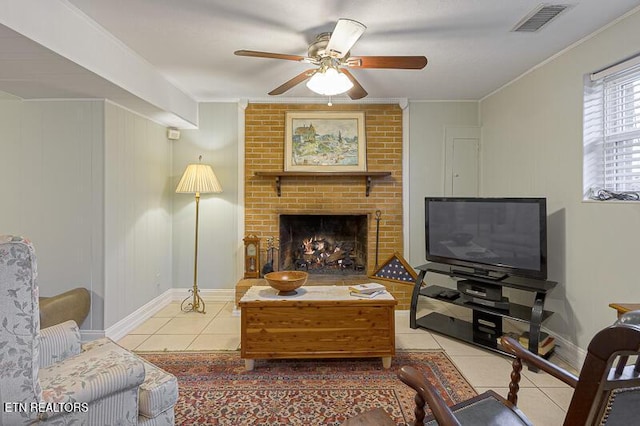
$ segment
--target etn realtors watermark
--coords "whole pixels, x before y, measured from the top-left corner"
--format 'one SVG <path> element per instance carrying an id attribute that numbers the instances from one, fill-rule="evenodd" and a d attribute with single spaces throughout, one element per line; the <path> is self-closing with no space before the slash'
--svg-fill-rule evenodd
<path id="1" fill-rule="evenodd" d="M 77 413 L 86 413 L 88 410 L 88 402 L 34 402 L 36 401 L 28 403 L 24 402 L 3 402 L 3 411 L 6 413 Z"/>

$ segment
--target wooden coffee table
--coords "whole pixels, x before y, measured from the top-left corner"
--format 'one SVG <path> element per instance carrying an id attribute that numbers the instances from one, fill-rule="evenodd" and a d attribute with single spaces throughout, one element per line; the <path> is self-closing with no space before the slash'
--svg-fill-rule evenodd
<path id="1" fill-rule="evenodd" d="M 394 308 L 397 302 L 391 294 L 386 293 L 371 299 L 363 299 L 350 296 L 348 286 L 311 286 L 299 288 L 294 296 L 278 296 L 276 290 L 267 286 L 252 286 L 238 302 L 241 312 L 241 354 L 247 370 L 253 370 L 255 359 L 276 358 L 315 358 L 382 357 L 383 368 L 389 368 L 395 351 L 395 321 Z"/>

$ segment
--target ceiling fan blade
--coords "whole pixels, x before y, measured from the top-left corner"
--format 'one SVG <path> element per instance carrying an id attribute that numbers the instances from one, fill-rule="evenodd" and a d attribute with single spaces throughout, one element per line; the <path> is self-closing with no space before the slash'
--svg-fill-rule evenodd
<path id="1" fill-rule="evenodd" d="M 350 50 L 357 41 L 362 35 L 366 29 L 366 25 L 354 20 L 342 18 L 338 20 L 325 50 L 338 58 L 342 58 L 347 55 Z"/>
<path id="2" fill-rule="evenodd" d="M 346 61 L 346 65 L 353 68 L 375 68 L 398 69 L 423 69 L 427 64 L 427 58 L 423 56 L 360 56 L 358 57 L 351 57 Z"/>
<path id="3" fill-rule="evenodd" d="M 353 75 L 353 74 L 344 68 L 339 70 L 346 75 L 353 84 L 353 86 L 348 92 L 347 90 L 347 95 L 353 100 L 361 99 L 368 95 L 367 91 L 363 88 Z"/>
<path id="4" fill-rule="evenodd" d="M 281 59 L 295 61 L 301 61 L 305 60 L 305 57 L 297 55 L 293 55 L 276 53 L 266 52 L 247 50 L 238 50 L 233 53 L 238 56 L 256 57 L 277 59 Z"/>
<path id="5" fill-rule="evenodd" d="M 274 89 L 267 94 L 272 95 L 278 95 L 282 94 L 311 77 L 315 71 L 313 70 L 306 70 Z"/>

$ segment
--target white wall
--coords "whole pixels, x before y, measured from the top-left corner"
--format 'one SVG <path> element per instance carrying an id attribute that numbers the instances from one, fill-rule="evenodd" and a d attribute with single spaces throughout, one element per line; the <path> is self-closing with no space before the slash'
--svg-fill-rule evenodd
<path id="1" fill-rule="evenodd" d="M 105 240 L 105 328 L 111 326 L 157 296 L 171 288 L 172 261 L 172 226 L 171 143 L 166 137 L 166 128 L 130 112 L 107 101 L 105 105 L 105 201 L 104 218 Z"/>
<path id="2" fill-rule="evenodd" d="M 104 288 L 103 269 L 103 229 L 101 215 L 103 208 L 103 101 L 0 101 L 0 192 L 0 233 L 23 235 L 34 242 L 38 263 L 40 295 L 51 296 L 78 287 L 88 288 L 92 294 L 92 306 L 90 315 L 83 325 L 83 329 L 102 329 Z"/>
<path id="3" fill-rule="evenodd" d="M 223 187 L 223 194 L 202 195 L 200 207 L 200 285 L 204 288 L 233 289 L 236 282 L 237 249 L 241 238 L 238 234 L 238 130 L 237 103 L 201 105 L 200 130 L 183 131 L 180 141 L 167 141 L 165 128 L 108 102 L 100 101 L 38 101 L 0 100 L 0 125 L 3 131 L 0 141 L 0 232 L 24 235 L 33 240 L 38 254 L 41 295 L 51 296 L 76 287 L 87 287 L 92 293 L 91 314 L 82 328 L 89 330 L 104 330 L 171 287 L 189 288 L 193 281 L 193 258 L 195 203 L 192 196 L 174 193 L 176 184 L 187 164 L 203 153 L 204 161 L 212 165 Z"/>
<path id="4" fill-rule="evenodd" d="M 429 196 L 444 196 L 444 166 L 445 128 L 451 127 L 478 126 L 478 102 L 410 102 L 409 161 L 409 235 L 404 236 L 409 240 L 409 253 L 405 254 L 405 258 L 411 265 L 416 266 L 426 263 L 425 248 L 424 197 Z"/>
<path id="5" fill-rule="evenodd" d="M 238 163 L 245 160 L 238 158 L 238 107 L 236 103 L 203 103 L 199 109 L 199 130 L 181 130 L 181 139 L 172 142 L 172 150 L 173 166 L 171 176 L 172 183 L 170 188 L 173 193 L 173 288 L 190 288 L 193 284 L 195 224 L 195 199 L 193 194 L 175 194 L 175 188 L 187 165 L 198 161 L 199 154 L 203 156 L 202 162 L 211 165 L 223 189 L 221 194 L 202 194 L 200 200 L 198 272 L 198 286 L 204 289 L 233 289 L 239 278 L 236 273 L 237 249 L 242 236 L 238 235 L 239 200 Z"/>
<path id="6" fill-rule="evenodd" d="M 103 330 L 113 324 L 171 287 L 171 146 L 165 137 L 165 128 L 104 101 L 35 101 L 1 100 L 0 105 L 0 182 L 0 232 L 23 235 L 33 241 L 38 259 L 40 295 L 51 296 L 79 286 L 91 290 L 91 310 L 82 330 Z"/>
<path id="7" fill-rule="evenodd" d="M 640 12 L 637 12 L 519 79 L 481 102 L 482 144 L 482 168 L 481 191 L 488 196 L 546 196 L 548 201 L 549 227 L 549 278 L 561 283 L 549 296 L 547 307 L 556 313 L 544 324 L 555 333 L 584 349 L 594 334 L 615 320 L 615 312 L 607 306 L 610 302 L 639 302 L 640 298 L 637 264 L 640 251 L 640 203 L 623 204 L 590 202 L 582 202 L 582 122 L 583 76 L 639 52 L 638 36 L 640 25 Z"/>

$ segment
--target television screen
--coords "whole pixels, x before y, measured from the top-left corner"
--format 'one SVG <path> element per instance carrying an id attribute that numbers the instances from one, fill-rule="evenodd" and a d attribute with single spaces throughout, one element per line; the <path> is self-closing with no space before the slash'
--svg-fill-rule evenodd
<path id="1" fill-rule="evenodd" d="M 425 198 L 426 241 L 426 256 L 429 261 L 463 266 L 473 268 L 477 273 L 502 272 L 514 275 L 546 279 L 546 200 L 542 198 Z"/>

